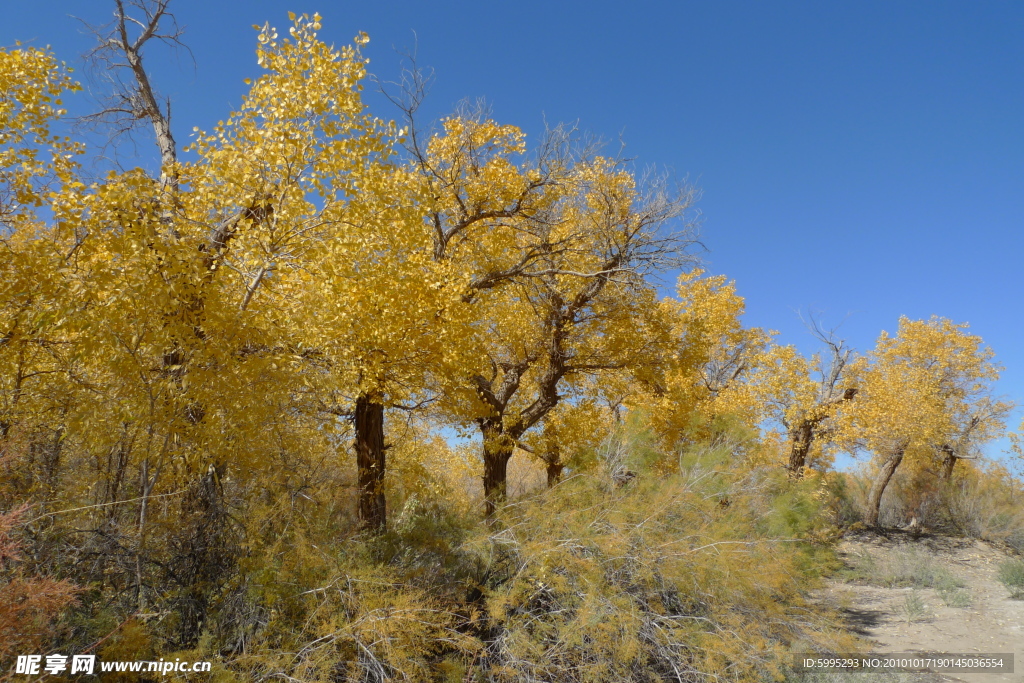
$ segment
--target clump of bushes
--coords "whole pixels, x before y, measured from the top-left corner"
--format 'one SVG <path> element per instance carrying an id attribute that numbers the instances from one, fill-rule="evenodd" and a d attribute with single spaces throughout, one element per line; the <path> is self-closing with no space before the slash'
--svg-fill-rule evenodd
<path id="1" fill-rule="evenodd" d="M 997 576 L 1006 588 L 1011 592 L 1011 596 L 1015 599 L 1024 599 L 1024 560 L 1018 559 L 1008 559 L 1000 564 Z"/>
<path id="2" fill-rule="evenodd" d="M 903 603 L 899 607 L 899 611 L 905 619 L 907 623 L 911 623 L 924 620 L 927 616 L 927 605 L 920 595 L 918 590 L 914 589 L 905 596 Z"/>
<path id="3" fill-rule="evenodd" d="M 193 638 L 181 638 L 180 601 L 173 595 L 128 595 L 120 602 L 105 601 L 106 587 L 92 588 L 73 612 L 72 634 L 61 642 L 80 650 L 104 638 L 96 652 L 109 659 L 176 657 L 214 662 L 213 680 L 227 682 L 278 678 L 314 681 L 548 681 L 552 683 L 619 680 L 750 681 L 778 680 L 788 674 L 792 651 L 847 652 L 858 649 L 833 612 L 806 597 L 837 563 L 831 548 L 829 480 L 814 476 L 792 482 L 783 470 L 750 466 L 733 440 L 719 439 L 666 454 L 640 429 L 606 444 L 588 470 L 579 470 L 557 485 L 510 501 L 490 521 L 481 520 L 479 506 L 441 475 L 452 468 L 409 468 L 385 533 L 359 533 L 338 501 L 340 475 L 265 478 L 257 489 L 239 479 L 217 485 L 216 510 L 226 532 L 211 536 L 209 522 L 161 531 L 161 538 L 207 538 L 214 550 L 230 552 L 230 562 L 208 562 L 217 575 L 187 588 L 204 600 Z M 154 561 L 140 566 L 145 578 L 161 579 L 163 568 Z M 165 503 L 171 513 L 192 499 Z"/>
<path id="4" fill-rule="evenodd" d="M 882 499 L 879 520 L 882 527 L 906 527 L 915 519 L 918 528 L 941 533 L 1004 542 L 1024 553 L 1024 484 L 1000 463 L 981 460 L 958 464 L 951 479 L 945 480 L 932 468 L 927 467 L 897 472 Z M 872 483 L 872 477 L 868 467 L 840 475 L 842 483 L 834 489 L 836 504 L 841 511 L 842 522 L 848 525 L 864 519 L 867 495 Z"/>
<path id="5" fill-rule="evenodd" d="M 942 591 L 947 591 L 965 587 L 965 583 L 955 576 L 925 553 L 913 547 L 898 547 L 889 552 L 876 556 L 865 551 L 851 558 L 852 568 L 848 571 L 851 578 L 861 580 L 869 584 L 892 588 L 910 587 L 915 588 L 931 588 Z"/>
<path id="6" fill-rule="evenodd" d="M 821 505 L 810 492 L 794 493 L 782 474 L 758 470 L 741 473 L 720 466 L 723 454 L 710 450 L 681 459 L 678 473 L 656 477 L 640 468 L 634 480 L 616 482 L 612 477 L 579 475 L 540 495 L 506 507 L 489 533 L 476 541 L 479 553 L 489 557 L 485 606 L 489 632 L 479 664 L 492 680 L 596 681 L 707 680 L 757 681 L 783 675 L 792 645 L 816 648 L 855 647 L 834 625 L 833 615 L 805 599 L 827 559 L 805 538 Z"/>
<path id="7" fill-rule="evenodd" d="M 964 609 L 972 604 L 972 599 L 964 581 L 936 562 L 927 554 L 912 547 L 899 547 L 877 556 L 865 551 L 850 558 L 850 567 L 844 572 L 848 578 L 879 586 L 891 588 L 934 589 L 945 605 Z M 903 610 L 906 615 L 919 613 L 914 607 L 919 597 L 915 592 L 908 598 Z M 916 620 L 919 615 L 908 620 Z"/>
<path id="8" fill-rule="evenodd" d="M 727 447 L 696 448 L 676 459 L 677 470 L 666 474 L 648 451 L 631 447 L 606 449 L 623 461 L 571 476 L 555 487 L 509 502 L 488 524 L 460 503 L 412 496 L 392 516 L 388 532 L 326 541 L 315 508 L 286 523 L 272 516 L 266 522 L 274 528 L 242 562 L 232 608 L 212 623 L 192 658 L 220 658 L 222 680 L 248 680 L 278 677 L 315 681 L 523 681 L 574 682 L 675 680 L 690 681 L 761 681 L 782 679 L 790 668 L 792 651 L 856 651 L 857 643 L 839 627 L 837 615 L 806 597 L 835 560 L 827 543 L 820 541 L 823 505 L 820 482 L 790 482 L 782 471 L 736 468 Z M 620 464 L 635 475 L 631 478 L 616 477 Z"/>

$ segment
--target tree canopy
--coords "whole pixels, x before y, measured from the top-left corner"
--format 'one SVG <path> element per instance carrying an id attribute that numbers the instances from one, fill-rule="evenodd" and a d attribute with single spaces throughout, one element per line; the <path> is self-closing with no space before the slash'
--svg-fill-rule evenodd
<path id="1" fill-rule="evenodd" d="M 269 24 L 257 28 L 257 77 L 236 111 L 179 151 L 141 60 L 141 47 L 166 19 L 167 0 L 117 5 L 120 37 L 104 43 L 130 65 L 132 116 L 153 123 L 161 168 L 113 170 L 96 179 L 83 170 L 84 143 L 55 133 L 65 123 L 62 99 L 80 88 L 51 51 L 19 46 L 0 50 L 0 460 L 3 471 L 0 564 L 14 566 L 30 543 L 34 572 L 0 585 L 0 594 L 36 596 L 0 616 L 0 623 L 49 625 L 82 585 L 82 625 L 66 637 L 83 646 L 108 627 L 150 652 L 202 650 L 239 654 L 259 641 L 266 671 L 328 676 L 314 655 L 330 645 L 355 670 L 424 671 L 445 661 L 504 661 L 499 678 L 544 671 L 520 659 L 553 646 L 528 624 L 568 635 L 555 660 L 599 676 L 664 673 L 682 662 L 744 677 L 760 669 L 737 653 L 748 637 L 765 659 L 799 636 L 800 587 L 789 575 L 817 552 L 810 546 L 772 553 L 779 533 L 820 540 L 818 523 L 771 505 L 818 511 L 837 451 L 869 453 L 875 466 L 865 522 L 878 525 L 882 496 L 900 466 L 947 483 L 972 467 L 980 446 L 1002 435 L 1011 405 L 992 393 L 1000 369 L 980 338 L 948 319 L 900 320 L 896 334 L 882 333 L 874 349 L 857 354 L 833 334 L 815 330 L 824 350 L 809 357 L 742 320 L 745 303 L 734 282 L 699 268 L 692 188 L 644 175 L 559 126 L 532 143 L 518 126 L 496 122 L 484 109 L 462 107 L 428 134 L 418 125 L 415 96 L 401 111 L 402 124 L 370 112 L 361 95 L 368 78 L 364 33 L 339 49 L 320 40 L 320 15 L 293 16 L 285 37 Z M 700 552 L 740 533 L 754 539 L 736 557 L 784 559 L 762 587 L 746 569 L 728 578 Z M 544 504 L 559 515 L 509 506 L 511 477 L 533 472 L 541 486 L 569 492 Z M 528 530 L 563 538 L 556 554 L 577 576 L 551 564 Z M 609 632 L 596 642 L 581 635 L 609 604 Z M 751 600 L 780 620 L 768 626 L 733 607 Z M 500 528 L 475 550 L 459 544 L 476 529 Z M 660 297 L 655 275 L 678 277 L 675 296 Z M 722 591 L 684 588 L 684 575 L 700 576 Z M 581 579 L 610 592 L 609 600 L 580 592 Z M 353 556 L 338 550 L 346 537 L 366 540 Z M 380 610 L 401 615 L 398 632 L 375 616 Z M 396 586 L 395 565 L 412 577 L 390 593 L 374 586 Z M 691 549 L 665 557 L 647 542 Z M 125 29 L 134 20 L 143 31 L 133 42 Z M 678 524 L 691 525 L 695 535 L 675 538 Z"/>

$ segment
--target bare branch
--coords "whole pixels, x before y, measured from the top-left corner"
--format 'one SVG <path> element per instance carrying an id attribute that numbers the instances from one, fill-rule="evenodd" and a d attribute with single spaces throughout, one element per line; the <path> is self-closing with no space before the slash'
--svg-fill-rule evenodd
<path id="1" fill-rule="evenodd" d="M 837 332 L 840 326 L 827 329 L 823 327 L 820 317 L 812 311 L 808 311 L 808 320 L 801 319 L 814 337 L 824 344 L 827 355 L 827 360 L 820 360 L 820 384 L 817 401 L 821 404 L 831 404 L 837 401 L 841 401 L 849 389 L 841 386 L 846 379 L 847 369 L 853 358 L 853 350 L 847 346 L 845 340 L 838 338 Z"/>
<path id="2" fill-rule="evenodd" d="M 98 44 L 86 56 L 96 76 L 107 82 L 110 92 L 101 111 L 79 119 L 84 123 L 104 124 L 112 128 L 114 138 L 124 135 L 129 136 L 140 124 L 147 123 L 152 126 L 161 159 L 161 184 L 166 190 L 177 191 L 178 182 L 175 167 L 177 160 L 177 148 L 171 129 L 171 114 L 170 101 L 165 99 L 162 105 L 143 62 L 143 50 L 149 42 L 156 40 L 174 47 L 180 47 L 191 53 L 181 40 L 183 32 L 168 9 L 171 0 L 115 0 L 114 22 L 99 27 L 82 22 L 96 37 Z M 132 16 L 131 11 L 141 14 L 143 18 Z M 161 24 L 170 27 L 169 31 L 162 30 Z"/>

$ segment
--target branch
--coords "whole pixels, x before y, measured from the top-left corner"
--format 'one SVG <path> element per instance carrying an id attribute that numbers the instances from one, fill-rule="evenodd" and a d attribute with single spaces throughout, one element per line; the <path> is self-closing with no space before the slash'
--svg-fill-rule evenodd
<path id="1" fill-rule="evenodd" d="M 169 0 L 115 0 L 114 21 L 112 25 L 98 27 L 82 22 L 97 37 L 98 45 L 86 55 L 99 75 L 113 84 L 113 91 L 109 97 L 109 102 L 99 113 L 80 118 L 81 121 L 103 121 L 115 124 L 118 130 L 115 135 L 130 134 L 140 121 L 148 121 L 152 126 L 161 157 L 161 186 L 175 193 L 178 188 L 176 144 L 170 126 L 171 111 L 169 99 L 162 108 L 143 61 L 142 50 L 153 39 L 189 50 L 180 40 L 183 30 L 178 27 L 172 14 L 168 12 Z M 142 21 L 128 14 L 126 4 L 142 12 L 145 17 Z M 169 33 L 160 32 L 161 21 L 169 21 L 173 30 Z M 128 69 L 131 74 L 130 82 L 123 81 L 120 76 L 121 69 Z M 133 26 L 141 30 L 133 40 L 129 29 Z"/>

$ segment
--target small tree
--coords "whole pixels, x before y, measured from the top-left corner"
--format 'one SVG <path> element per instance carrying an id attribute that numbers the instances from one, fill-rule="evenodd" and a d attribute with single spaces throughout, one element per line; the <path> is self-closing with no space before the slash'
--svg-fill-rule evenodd
<path id="1" fill-rule="evenodd" d="M 877 526 L 882 495 L 897 469 L 906 457 L 918 462 L 929 460 L 939 445 L 953 443 L 975 415 L 988 414 L 987 420 L 971 429 L 971 440 L 977 445 L 997 436 L 1004 425 L 1004 416 L 984 409 L 989 404 L 992 382 L 998 378 L 999 368 L 993 361 L 993 351 L 983 347 L 981 337 L 965 333 L 967 326 L 936 317 L 928 321 L 917 321 L 901 318 L 897 334 L 893 337 L 883 331 L 875 348 L 862 363 L 857 399 L 844 406 L 840 416 L 842 438 L 849 447 L 866 449 L 880 458 L 878 473 L 869 493 L 867 524 Z"/>
<path id="2" fill-rule="evenodd" d="M 825 345 L 825 349 L 808 359 L 791 346 L 769 348 L 758 360 L 758 367 L 751 382 L 752 389 L 764 403 L 768 416 L 783 427 L 788 438 L 788 457 L 786 465 L 791 477 L 800 478 L 816 443 L 833 435 L 837 411 L 856 396 L 857 389 L 851 376 L 852 351 L 831 332 L 827 332 L 814 325 L 812 330 L 817 338 Z"/>
<path id="3" fill-rule="evenodd" d="M 660 349 L 662 356 L 653 360 L 646 382 L 641 378 L 640 385 L 646 385 L 657 407 L 652 412 L 651 419 L 659 436 L 671 448 L 693 441 L 713 437 L 706 428 L 727 414 L 753 429 L 763 418 L 763 405 L 748 383 L 772 335 L 761 328 L 745 328 L 740 320 L 745 308 L 744 299 L 736 293 L 735 283 L 722 276 L 705 276 L 702 270 L 696 269 L 679 277 L 676 298 L 663 300 L 662 308 L 670 329 L 667 341 Z M 632 403 L 646 402 L 642 395 L 634 398 Z"/>

